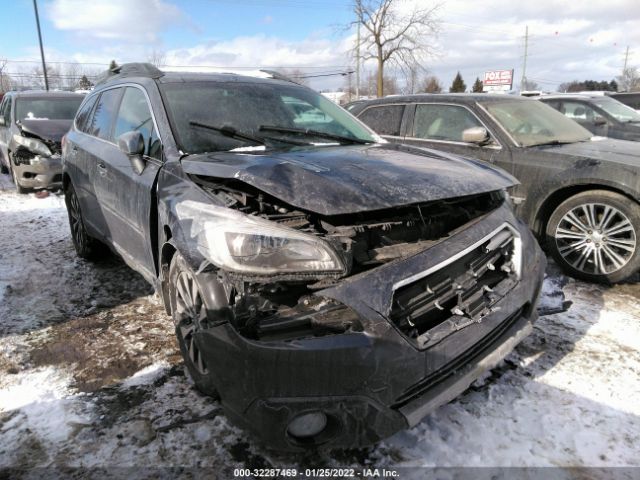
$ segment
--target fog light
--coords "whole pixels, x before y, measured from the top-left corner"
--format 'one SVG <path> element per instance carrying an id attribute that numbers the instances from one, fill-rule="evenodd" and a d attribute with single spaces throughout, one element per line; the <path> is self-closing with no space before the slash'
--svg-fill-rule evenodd
<path id="1" fill-rule="evenodd" d="M 296 417 L 289 423 L 288 432 L 292 436 L 300 438 L 306 438 L 314 436 L 318 434 L 324 430 L 327 424 L 327 418 L 325 414 L 321 412 L 309 412 Z"/>

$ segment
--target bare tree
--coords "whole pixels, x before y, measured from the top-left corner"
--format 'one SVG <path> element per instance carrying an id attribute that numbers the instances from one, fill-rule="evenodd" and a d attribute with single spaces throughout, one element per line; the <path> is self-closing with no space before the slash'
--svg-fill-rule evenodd
<path id="1" fill-rule="evenodd" d="M 384 70 L 388 63 L 400 67 L 419 66 L 423 64 L 426 58 L 436 54 L 433 46 L 428 40 L 437 35 L 439 28 L 440 22 L 436 16 L 440 3 L 425 7 L 421 1 L 408 13 L 403 13 L 401 8 L 402 4 L 401 0 L 354 0 L 353 6 L 357 18 L 351 25 L 361 25 L 364 32 L 360 37 L 360 51 L 362 60 L 374 59 L 377 64 L 377 96 L 381 98 L 384 94 Z"/>
<path id="2" fill-rule="evenodd" d="M 51 65 L 47 65 L 47 75 L 49 87 L 52 90 L 60 89 L 63 85 L 62 84 L 62 79 L 59 70 Z M 32 80 L 31 82 L 33 86 L 44 89 L 45 85 L 44 81 L 44 77 L 42 67 L 35 67 L 32 71 Z"/>
<path id="3" fill-rule="evenodd" d="M 166 54 L 164 51 L 158 50 L 154 48 L 149 55 L 147 59 L 149 63 L 150 63 L 159 68 L 160 67 L 165 65 L 166 58 Z"/>
<path id="4" fill-rule="evenodd" d="M 405 80 L 405 84 L 403 89 L 403 93 L 408 94 L 413 94 L 417 92 L 418 87 L 420 70 L 423 68 L 416 64 L 413 64 L 403 69 Z"/>
<path id="5" fill-rule="evenodd" d="M 5 59 L 0 59 L 0 92 L 3 93 L 12 89 L 13 83 L 11 77 L 5 72 L 8 61 Z"/>
<path id="6" fill-rule="evenodd" d="M 61 79 L 61 83 L 64 88 L 70 90 L 74 90 L 83 74 L 81 65 L 77 63 L 66 63 L 62 69 Z"/>
<path id="7" fill-rule="evenodd" d="M 637 67 L 629 67 L 624 70 L 623 74 L 617 77 L 616 78 L 620 91 L 625 92 L 633 92 L 640 91 L 640 75 Z"/>
<path id="8" fill-rule="evenodd" d="M 423 80 L 421 85 L 418 90 L 419 93 L 442 93 L 442 86 L 439 81 L 437 77 L 433 76 L 428 76 Z"/>

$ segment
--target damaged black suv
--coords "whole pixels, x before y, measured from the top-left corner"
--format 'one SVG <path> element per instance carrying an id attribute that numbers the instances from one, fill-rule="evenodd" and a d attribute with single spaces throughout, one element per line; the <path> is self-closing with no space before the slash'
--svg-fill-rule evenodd
<path id="1" fill-rule="evenodd" d="M 463 392 L 474 379 L 501 360 L 531 329 L 546 262 L 528 229 L 516 219 L 503 190 L 516 182 L 508 174 L 477 162 L 432 150 L 388 144 L 344 110 L 312 90 L 267 73 L 264 78 L 224 74 L 162 72 L 146 64 L 128 64 L 113 72 L 85 100 L 63 145 L 63 180 L 73 240 L 79 256 L 90 258 L 98 253 L 98 242 L 105 242 L 156 287 L 173 322 L 186 365 L 200 391 L 219 396 L 227 416 L 262 438 L 269 447 L 280 450 L 367 445 L 418 422 L 432 410 Z"/>

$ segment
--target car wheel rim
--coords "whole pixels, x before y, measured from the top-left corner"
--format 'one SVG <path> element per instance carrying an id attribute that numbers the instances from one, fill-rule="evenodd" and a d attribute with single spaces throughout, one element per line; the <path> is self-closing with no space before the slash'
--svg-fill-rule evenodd
<path id="1" fill-rule="evenodd" d="M 588 274 L 604 275 L 613 273 L 623 268 L 631 259 L 636 251 L 637 243 L 634 226 L 626 215 L 616 208 L 606 204 L 596 203 L 589 203 L 575 207 L 564 215 L 556 227 L 555 238 L 557 249 L 564 260 L 575 269 Z"/>
<path id="2" fill-rule="evenodd" d="M 69 214 L 72 234 L 77 246 L 81 249 L 84 247 L 85 241 L 85 234 L 81 216 L 79 202 L 77 197 L 74 192 L 71 192 L 69 206 Z"/>
<path id="3" fill-rule="evenodd" d="M 207 367 L 196 341 L 195 337 L 198 332 L 202 330 L 202 324 L 206 321 L 207 313 L 201 296 L 194 278 L 186 272 L 181 272 L 177 278 L 176 287 L 176 303 L 177 325 L 179 329 L 188 355 L 191 362 L 200 374 L 207 374 Z"/>

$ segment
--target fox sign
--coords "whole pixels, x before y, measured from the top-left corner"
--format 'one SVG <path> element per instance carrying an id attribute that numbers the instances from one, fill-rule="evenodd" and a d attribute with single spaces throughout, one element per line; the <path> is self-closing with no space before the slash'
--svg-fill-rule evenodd
<path id="1" fill-rule="evenodd" d="M 488 71 L 484 73 L 483 91 L 487 92 L 494 91 L 508 91 L 512 89 L 513 75 L 513 70 L 497 70 L 493 71 Z"/>

